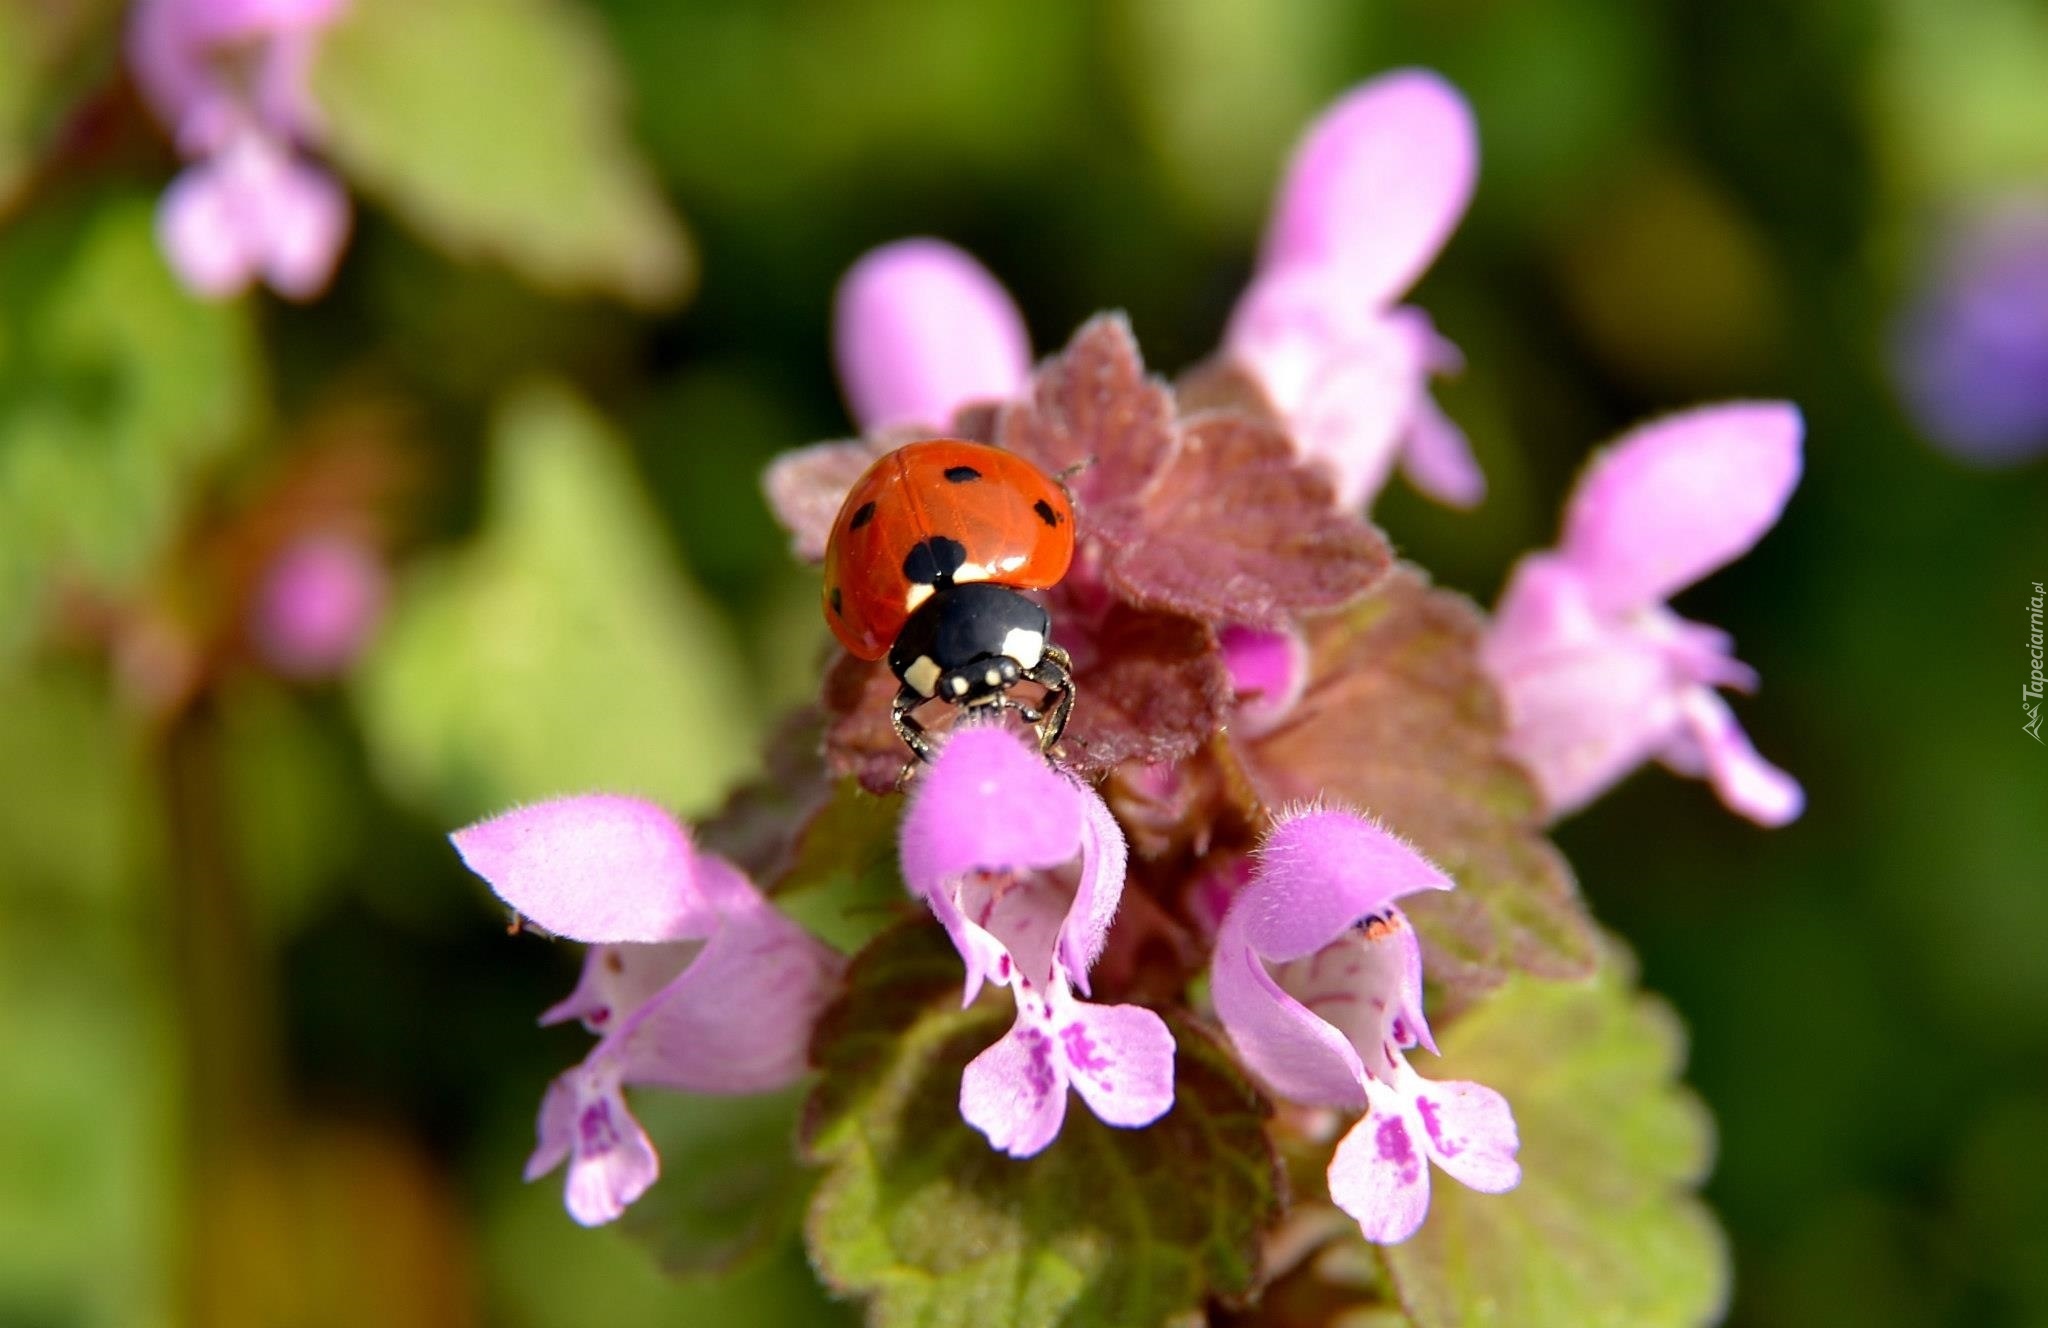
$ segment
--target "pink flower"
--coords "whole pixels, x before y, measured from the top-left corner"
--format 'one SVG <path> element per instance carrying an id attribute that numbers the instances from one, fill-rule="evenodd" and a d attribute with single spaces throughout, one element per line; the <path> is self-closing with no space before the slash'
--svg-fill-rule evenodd
<path id="1" fill-rule="evenodd" d="M 859 259 L 843 278 L 836 297 L 834 341 L 839 374 L 853 416 L 864 432 L 906 425 L 944 430 L 960 407 L 978 401 L 1009 399 L 1023 394 L 1030 373 L 1030 346 L 1021 315 L 1003 287 L 980 263 L 959 248 L 936 239 L 908 239 L 879 247 Z"/>
<path id="2" fill-rule="evenodd" d="M 1559 548 L 1524 558 L 1510 578 L 1485 643 L 1484 659 L 1508 707 L 1511 750 L 1536 778 L 1554 815 L 1568 814 L 1589 802 L 1647 759 L 1657 758 L 1681 773 L 1708 778 L 1728 808 L 1769 827 L 1797 818 L 1804 800 L 1798 783 L 1757 754 L 1715 688 L 1753 689 L 1756 673 L 1735 659 L 1726 633 L 1674 615 L 1664 600 L 1749 550 L 1775 523 L 1800 475 L 1803 422 L 1788 403 L 1747 403 L 1700 408 L 1641 426 L 1600 455 L 1585 472 L 1568 506 Z"/>
<path id="3" fill-rule="evenodd" d="M 295 146 L 316 143 L 322 122 L 306 81 L 321 30 L 338 15 L 346 0 L 140 0 L 129 28 L 128 54 L 138 83 L 161 119 L 173 128 L 180 151 L 194 161 L 166 191 L 158 217 L 159 239 L 176 274 L 189 289 L 208 298 L 229 298 L 259 279 L 290 299 L 310 299 L 329 282 L 350 226 L 346 196 L 328 173 L 302 159 Z"/>
<path id="4" fill-rule="evenodd" d="M 1257 737 L 1278 727 L 1298 704 L 1307 687 L 1310 664 L 1307 643 L 1299 632 L 1289 627 L 1271 630 L 1229 625 L 1218 634 L 1224 661 L 1238 700 L 1231 722 L 1232 731 L 1243 737 Z"/>
<path id="5" fill-rule="evenodd" d="M 1484 482 L 1464 437 L 1427 393 L 1429 377 L 1461 368 L 1462 358 L 1419 309 L 1395 304 L 1433 260 L 1466 210 L 1477 171 L 1476 131 L 1470 108 L 1458 92 L 1433 72 L 1406 69 L 1382 76 L 1347 93 L 1310 129 L 1290 164 L 1272 215 L 1256 275 L 1241 299 L 1226 334 L 1225 350 L 1257 379 L 1288 425 L 1304 455 L 1323 462 L 1334 477 L 1340 502 L 1353 507 L 1371 502 L 1398 458 L 1415 485 L 1448 504 L 1471 507 L 1484 496 Z"/>
<path id="6" fill-rule="evenodd" d="M 1121 898 L 1126 844 L 1109 810 L 1088 787 L 1052 768 L 1020 738 L 998 727 L 972 726 L 956 730 L 920 777 L 901 828 L 901 859 L 907 885 L 925 900 L 946 929 L 967 966 L 963 1004 L 972 1003 L 986 981 L 1013 989 L 1018 1013 L 1010 1033 L 971 1062 L 962 1076 L 961 1115 L 998 1149 L 1018 1158 L 1033 1155 L 1052 1143 L 1063 1122 L 1069 1085 L 1106 1124 L 1143 1127 L 1166 1113 L 1173 1105 L 1173 1038 L 1158 1014 L 1137 1005 L 1099 1006 L 1080 1000 Z"/>
<path id="7" fill-rule="evenodd" d="M 541 1017 L 546 1024 L 577 1017 L 600 1039 L 584 1061 L 550 1085 L 538 1121 L 538 1146 L 525 1170 L 530 1181 L 568 1161 L 567 1207 L 577 1222 L 593 1226 L 615 1219 L 654 1182 L 660 1165 L 652 1145 L 624 1103 L 623 1088 L 630 1084 L 712 1094 L 754 1093 L 786 1086 L 804 1073 L 811 1024 L 840 976 L 840 958 L 772 908 L 737 869 L 714 855 L 699 853 L 676 820 L 654 805 L 628 797 L 593 795 L 545 802 L 472 825 L 450 836 L 464 861 L 508 904 L 545 931 L 592 944 L 577 989 Z"/>
<path id="8" fill-rule="evenodd" d="M 387 574 L 376 553 L 359 541 L 335 534 L 309 536 L 286 547 L 271 563 L 253 603 L 250 630 L 259 654 L 278 673 L 301 678 L 331 677 L 346 670 L 375 631 L 382 614 L 387 591 Z"/>
<path id="9" fill-rule="evenodd" d="M 1496 1194 L 1519 1184 L 1518 1137 L 1510 1107 L 1498 1093 L 1472 1082 L 1430 1082 L 1407 1065 L 1408 1048 L 1436 1049 L 1422 1010 L 1421 953 L 1414 932 L 1393 901 L 1420 890 L 1450 889 L 1451 881 L 1396 836 L 1347 811 L 1310 810 L 1281 816 L 1260 850 L 1256 872 L 1234 901 L 1218 934 L 1212 978 L 1215 1008 L 1242 1060 L 1281 1098 L 1304 1104 L 1368 1111 L 1341 1140 L 1326 1174 L 1332 1198 L 1373 1242 L 1396 1243 L 1415 1233 L 1427 1213 L 1430 1161 L 1473 1189 Z"/>

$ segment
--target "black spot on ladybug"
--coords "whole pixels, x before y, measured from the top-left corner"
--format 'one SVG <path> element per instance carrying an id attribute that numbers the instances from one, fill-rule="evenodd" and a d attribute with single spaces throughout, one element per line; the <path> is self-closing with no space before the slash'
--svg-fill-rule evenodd
<path id="1" fill-rule="evenodd" d="M 905 558 L 902 568 L 906 579 L 914 584 L 937 586 L 950 585 L 954 573 L 966 562 L 966 550 L 962 544 L 943 536 L 934 536 L 913 546 Z"/>
<path id="2" fill-rule="evenodd" d="M 1047 500 L 1041 499 L 1034 503 L 1034 510 L 1041 520 L 1050 528 L 1057 528 L 1061 520 L 1060 516 Z"/>
<path id="3" fill-rule="evenodd" d="M 849 522 L 849 530 L 857 530 L 864 526 L 874 517 L 876 510 L 876 504 L 872 501 L 868 501 L 856 510 Z"/>
<path id="4" fill-rule="evenodd" d="M 843 617 L 844 612 L 843 608 L 842 593 L 839 587 L 835 586 L 831 589 L 829 598 L 831 607 L 834 614 Z"/>
<path id="5" fill-rule="evenodd" d="M 956 465 L 946 469 L 942 474 L 948 482 L 956 484 L 970 482 L 981 478 L 981 472 L 973 466 L 967 465 Z"/>

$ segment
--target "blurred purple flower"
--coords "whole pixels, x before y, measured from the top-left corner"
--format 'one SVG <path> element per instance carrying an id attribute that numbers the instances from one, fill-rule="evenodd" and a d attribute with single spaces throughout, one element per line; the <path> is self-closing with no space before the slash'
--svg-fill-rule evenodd
<path id="1" fill-rule="evenodd" d="M 1485 643 L 1484 661 L 1502 691 L 1510 725 L 1510 749 L 1538 780 L 1553 816 L 1574 812 L 1653 756 L 1683 774 L 1708 778 L 1727 807 L 1763 825 L 1778 826 L 1797 818 L 1804 805 L 1799 784 L 1758 755 L 1715 688 L 1754 689 L 1757 674 L 1732 656 L 1732 640 L 1718 629 L 1679 618 L 1663 601 L 1749 550 L 1777 520 L 1800 476 L 1803 421 L 1791 404 L 1764 402 L 1702 407 L 1639 426 L 1592 461 L 1569 502 L 1559 548 L 1524 558 L 1510 577 Z"/>
<path id="2" fill-rule="evenodd" d="M 919 778 L 901 828 L 901 858 L 906 883 L 932 908 L 967 966 L 963 1005 L 972 1003 L 986 981 L 1012 988 L 1018 1011 L 1011 1032 L 972 1061 L 963 1074 L 960 1102 L 962 1116 L 996 1148 L 1018 1158 L 1033 1155 L 1052 1143 L 1063 1122 L 1069 1085 L 1106 1124 L 1129 1127 L 1148 1125 L 1172 1108 L 1174 1040 L 1158 1014 L 1137 1005 L 1099 1006 L 1079 1000 L 1120 901 L 1127 853 L 1124 838 L 1108 808 L 1087 786 L 1053 768 L 1018 736 L 991 725 L 957 729 Z"/>
<path id="3" fill-rule="evenodd" d="M 1957 229 L 1903 318 L 1894 342 L 1893 361 L 1901 392 L 1920 429 L 1942 449 L 1964 461 L 1992 467 L 2020 463 L 2048 451 L 2048 196 L 2011 199 Z"/>
<path id="4" fill-rule="evenodd" d="M 1308 1105 L 1367 1111 L 1339 1144 L 1326 1174 L 1332 1199 L 1358 1222 L 1366 1239 L 1387 1244 L 1407 1239 L 1421 1225 L 1429 1203 L 1429 1161 L 1475 1190 L 1496 1194 L 1519 1184 L 1518 1137 L 1510 1107 L 1497 1092 L 1472 1082 L 1430 1082 L 1410 1068 L 1403 1053 L 1414 1046 L 1437 1051 L 1422 1010 L 1422 960 L 1415 933 L 1393 901 L 1417 891 L 1453 888 L 1451 881 L 1398 837 L 1347 811 L 1311 810 L 1281 815 L 1260 850 L 1252 879 L 1237 894 L 1217 938 L 1211 985 L 1216 1012 L 1244 1062 L 1281 1098 Z"/>
<path id="5" fill-rule="evenodd" d="M 299 149 L 318 143 L 322 121 L 308 86 L 309 66 L 322 30 L 345 6 L 346 0 L 139 0 L 128 30 L 128 56 L 138 85 L 191 163 L 166 192 L 158 216 L 159 239 L 176 274 L 189 289 L 208 298 L 230 298 L 259 278 L 288 299 L 310 299 L 327 286 L 349 230 L 347 197 L 329 174 L 301 157 Z"/>
<path id="6" fill-rule="evenodd" d="M 1022 394 L 1031 370 L 1028 334 L 1014 302 L 997 279 L 967 253 L 941 240 L 914 238 L 883 245 L 860 258 L 843 277 L 836 297 L 834 341 L 839 374 L 851 413 L 863 432 L 910 425 L 943 430 L 960 407 L 976 401 L 1008 399 Z"/>
<path id="7" fill-rule="evenodd" d="M 337 534 L 308 536 L 284 548 L 268 567 L 251 608 L 250 633 L 259 654 L 271 668 L 287 676 L 310 680 L 344 673 L 372 636 L 381 620 L 388 588 L 387 572 L 376 552 L 360 541 Z"/>
<path id="8" fill-rule="evenodd" d="M 785 1087 L 804 1072 L 811 1025 L 840 976 L 840 958 L 770 906 L 738 870 L 717 856 L 698 852 L 684 829 L 662 809 L 638 799 L 593 794 L 545 802 L 472 825 L 450 836 L 466 865 L 521 915 L 549 933 L 592 944 L 577 989 L 541 1017 L 544 1024 L 579 1018 L 600 1039 L 587 1058 L 549 1086 L 538 1121 L 538 1145 L 525 1170 L 530 1181 L 568 1161 L 567 1208 L 577 1222 L 593 1226 L 615 1219 L 657 1179 L 659 1162 L 651 1143 L 623 1102 L 628 1084 L 712 1094 L 745 1094 Z"/>
<path id="9" fill-rule="evenodd" d="M 1477 169 L 1476 130 L 1470 108 L 1458 91 L 1431 71 L 1402 70 L 1368 81 L 1342 98 L 1312 126 L 1293 157 L 1281 187 L 1254 279 L 1239 302 L 1226 335 L 1225 350 L 1256 378 L 1286 421 L 1304 455 L 1323 461 L 1335 479 L 1339 500 L 1347 506 L 1367 505 L 1381 489 L 1398 456 L 1412 482 L 1438 500 L 1464 508 L 1480 502 L 1486 485 L 1463 435 L 1431 400 L 1428 379 L 1461 368 L 1462 358 L 1420 309 L 1396 304 L 1439 252 L 1469 204 Z"/>

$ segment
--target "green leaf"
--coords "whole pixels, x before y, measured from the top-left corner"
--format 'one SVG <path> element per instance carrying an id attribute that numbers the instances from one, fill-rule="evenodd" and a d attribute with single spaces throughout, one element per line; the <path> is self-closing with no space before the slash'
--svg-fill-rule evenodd
<path id="1" fill-rule="evenodd" d="M 743 672 L 724 624 L 679 571 L 617 441 L 589 408 L 558 387 L 532 387 L 515 394 L 499 413 L 491 457 L 485 529 L 470 547 L 416 568 L 402 585 L 387 630 L 357 677 L 357 697 L 371 751 L 385 780 L 413 801 L 444 817 L 471 818 L 518 801 L 602 788 L 647 795 L 687 813 L 706 809 L 752 761 L 756 726 Z"/>
<path id="2" fill-rule="evenodd" d="M 771 886 L 777 907 L 843 953 L 857 952 L 892 924 L 924 909 L 909 897 L 898 867 L 897 828 L 904 801 L 898 796 L 881 797 L 864 791 L 854 779 L 843 779 L 834 787 L 831 798 L 811 815 L 796 838 L 791 869 Z"/>
<path id="3" fill-rule="evenodd" d="M 1633 993 L 1627 964 L 1617 959 L 1588 984 L 1556 984 L 1517 978 L 1460 1020 L 1442 1039 L 1442 1063 L 1418 1066 L 1430 1078 L 1476 1080 L 1505 1094 L 1519 1123 L 1524 1181 L 1513 1193 L 1497 1196 L 1475 1194 L 1438 1173 L 1429 1217 L 1417 1237 L 1382 1254 L 1398 1301 L 1418 1328 L 1500 1324 L 1523 1328 L 1676 1328 L 1715 1321 L 1724 1307 L 1730 1279 L 1725 1241 L 1708 1210 L 1691 1193 L 1712 1162 L 1712 1124 L 1701 1102 L 1675 1082 L 1683 1061 L 1683 1032 L 1674 1014 L 1659 1001 Z"/>
<path id="4" fill-rule="evenodd" d="M 76 94 L 92 79 L 103 76 L 119 48 L 114 38 L 122 13 L 113 0 L 0 0 L 0 217 L 10 210 Z"/>
<path id="5" fill-rule="evenodd" d="M 150 205 L 141 199 L 121 199 L 85 214 L 58 211 L 13 231 L 0 255 L 0 647 L 20 641 L 51 582 L 63 575 L 107 592 L 131 591 L 156 563 L 180 527 L 187 497 L 207 471 L 250 434 L 258 397 L 257 351 L 245 307 L 196 301 L 176 284 L 155 245 Z"/>
<path id="6" fill-rule="evenodd" d="M 917 925 L 889 932 L 854 961 L 845 995 L 820 1024 L 813 1053 L 824 1074 L 805 1112 L 808 1147 L 827 1169 L 805 1227 L 814 1264 L 834 1289 L 868 1298 L 871 1323 L 994 1328 L 1037 1326 L 1140 1328 L 1199 1320 L 1205 1301 L 1248 1293 L 1255 1276 L 1258 1234 L 1277 1212 L 1277 1175 L 1259 1100 L 1215 1042 L 1186 1021 L 1177 1022 L 1176 1104 L 1164 1119 L 1139 1131 L 1104 1127 L 1074 1098 L 1057 1141 L 1034 1159 L 1015 1160 L 997 1153 L 959 1117 L 960 1072 L 971 1058 L 1006 1033 L 1011 1014 L 1007 992 L 996 992 L 967 1010 L 958 1008 L 961 965 L 937 926 Z"/>
<path id="7" fill-rule="evenodd" d="M 693 261 L 687 237 L 627 137 L 618 76 L 601 32 L 576 8 L 559 0 L 357 0 L 323 42 L 314 83 L 328 118 L 327 149 L 351 179 L 392 207 L 435 243 L 461 258 L 494 258 L 544 288 L 561 293 L 603 292 L 655 307 L 679 300 L 691 281 Z"/>
<path id="8" fill-rule="evenodd" d="M 794 1233 L 812 1177 L 795 1155 L 794 1141 L 802 1091 L 727 1097 L 648 1091 L 635 1094 L 633 1110 L 652 1140 L 666 1176 L 629 1209 L 621 1225 L 647 1243 L 665 1270 L 678 1275 L 722 1274 L 746 1265 Z"/>
<path id="9" fill-rule="evenodd" d="M 1325 798 L 1367 811 L 1410 840 L 1457 881 L 1457 890 L 1403 901 L 1425 945 L 1429 977 L 1440 990 L 1431 1007 L 1445 1018 L 1518 971 L 1549 978 L 1584 978 L 1595 963 L 1594 932 L 1564 860 L 1544 836 L 1542 806 L 1527 776 L 1501 753 L 1503 722 L 1498 698 L 1478 662 L 1481 614 L 1461 596 L 1431 587 L 1421 571 L 1400 565 L 1358 606 L 1310 625 L 1311 683 L 1285 728 L 1238 745 L 1247 770 L 1270 805 Z"/>

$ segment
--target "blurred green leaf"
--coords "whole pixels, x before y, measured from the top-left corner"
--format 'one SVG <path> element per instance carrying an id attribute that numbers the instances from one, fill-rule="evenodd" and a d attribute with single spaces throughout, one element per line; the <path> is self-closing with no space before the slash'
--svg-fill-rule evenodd
<path id="1" fill-rule="evenodd" d="M 1691 1192 L 1710 1166 L 1712 1126 L 1700 1102 L 1674 1083 L 1683 1058 L 1683 1032 L 1667 1006 L 1633 993 L 1625 962 L 1610 961 L 1589 984 L 1558 984 L 1516 979 L 1452 1026 L 1441 1040 L 1443 1060 L 1419 1067 L 1433 1079 L 1471 1079 L 1502 1091 L 1514 1108 L 1522 1143 L 1523 1182 L 1508 1195 L 1482 1195 L 1437 1176 L 1428 1219 L 1418 1235 L 1383 1255 L 1400 1302 L 1418 1328 L 1495 1324 L 1526 1328 L 1682 1328 L 1717 1320 L 1729 1290 L 1728 1254 L 1712 1217 Z"/>
<path id="2" fill-rule="evenodd" d="M 47 891 L 118 908 L 125 902 L 144 813 L 144 788 L 129 740 L 104 689 L 74 670 L 40 667 L 0 675 L 0 782 L 8 791 L 0 800 L 0 916 L 10 907 L 31 907 L 36 894 Z"/>
<path id="3" fill-rule="evenodd" d="M 894 922 L 923 906 L 912 903 L 898 869 L 897 832 L 903 799 L 869 794 L 854 779 L 839 780 L 830 799 L 812 815 L 795 841 L 793 866 L 772 886 L 777 907 L 843 953 L 858 951 Z"/>
<path id="4" fill-rule="evenodd" d="M 1977 0 L 1963 5 L 1941 0 L 1887 0 L 1885 36 L 1875 71 L 1878 142 L 1896 184 L 1913 198 L 1965 196 L 2002 187 L 2038 187 L 2048 166 L 2048 97 L 2041 91 L 2048 76 L 2048 11 L 2035 0 Z"/>
<path id="5" fill-rule="evenodd" d="M 485 528 L 470 547 L 417 568 L 403 585 L 385 634 L 359 674 L 357 696 L 372 755 L 389 784 L 436 816 L 465 820 L 522 800 L 599 788 L 646 794 L 687 813 L 707 808 L 754 761 L 754 706 L 727 630 L 679 570 L 618 443 L 590 408 L 560 388 L 535 386 L 512 395 L 499 414 L 491 458 Z"/>
<path id="6" fill-rule="evenodd" d="M 598 291 L 650 306 L 670 304 L 684 295 L 694 276 L 690 243 L 626 136 L 618 76 L 603 37 L 582 11 L 562 0 L 357 0 L 323 43 L 315 84 L 329 118 L 327 147 L 347 174 L 452 254 L 502 261 L 544 288 L 563 293 Z"/>
<path id="7" fill-rule="evenodd" d="M 0 217 L 8 213 L 66 106 L 85 80 L 113 61 L 118 48 L 112 39 L 121 8 L 111 0 L 0 0 Z"/>
<path id="8" fill-rule="evenodd" d="M 30 614 L 59 574 L 79 576 L 109 592 L 132 589 L 177 533 L 187 495 L 206 469 L 249 433 L 258 394 L 257 354 L 245 307 L 237 303 L 200 303 L 177 286 L 155 246 L 150 206 L 140 199 L 121 199 L 80 216 L 52 213 L 11 234 L 0 254 L 0 646 L 22 637 Z"/>
<path id="9" fill-rule="evenodd" d="M 717 1274 L 741 1268 L 794 1234 L 812 1176 L 796 1157 L 795 1138 L 802 1091 L 728 1098 L 647 1090 L 636 1094 L 633 1108 L 659 1154 L 666 1181 L 653 1186 L 627 1213 L 622 1225 L 647 1243 L 664 1270 L 680 1275 Z"/>
<path id="10" fill-rule="evenodd" d="M 813 1052 L 824 1074 L 806 1111 L 807 1145 L 828 1170 L 811 1208 L 806 1232 L 813 1260 L 830 1286 L 869 1298 L 870 1324 L 971 1325 L 975 1328 L 1141 1328 L 1189 1321 L 1208 1298 L 1248 1292 L 1256 1271 L 1258 1234 L 1278 1208 L 1277 1169 L 1264 1133 L 1262 1103 L 1218 1045 L 1188 1023 L 1176 1025 L 1176 1102 L 1169 1114 L 1144 1130 L 1113 1130 L 1073 1100 L 1057 1140 L 1038 1156 L 1017 1161 L 996 1152 L 958 1114 L 959 1075 L 967 1062 L 1008 1030 L 1008 993 L 959 1009 L 960 963 L 938 927 L 904 927 L 882 937 L 854 962 L 846 994 L 820 1025 Z"/>
<path id="11" fill-rule="evenodd" d="M 223 772 L 230 804 L 238 810 L 233 820 L 239 867 L 257 918 L 270 936 L 288 936 L 314 912 L 361 841 L 363 815 L 358 789 L 336 740 L 305 701 L 264 680 L 250 679 L 224 692 L 219 713 Z"/>

